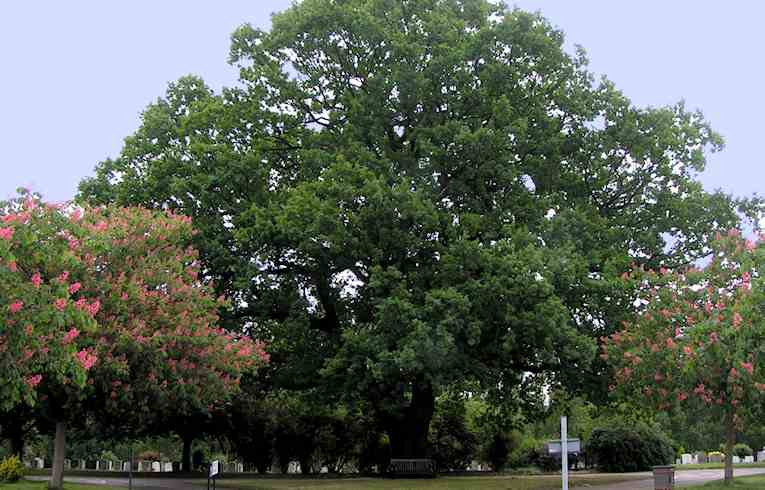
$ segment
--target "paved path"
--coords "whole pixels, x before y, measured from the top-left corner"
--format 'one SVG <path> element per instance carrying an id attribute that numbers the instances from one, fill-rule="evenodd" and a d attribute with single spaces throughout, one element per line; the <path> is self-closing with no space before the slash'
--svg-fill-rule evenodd
<path id="1" fill-rule="evenodd" d="M 680 487 L 703 483 L 715 480 L 723 480 L 725 471 L 721 470 L 690 470 L 676 471 L 675 476 L 676 487 Z M 587 487 L 590 490 L 630 490 L 653 489 L 653 478 L 633 481 Z M 745 476 L 761 474 L 765 474 L 765 468 L 737 468 L 734 468 L 734 476 Z"/>

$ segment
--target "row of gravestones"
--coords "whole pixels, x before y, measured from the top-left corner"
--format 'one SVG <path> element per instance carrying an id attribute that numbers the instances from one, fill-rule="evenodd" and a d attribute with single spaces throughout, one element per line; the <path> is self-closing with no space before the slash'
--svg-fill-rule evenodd
<path id="1" fill-rule="evenodd" d="M 723 463 L 725 456 L 721 453 L 712 453 L 708 454 L 704 452 L 698 452 L 693 454 L 687 453 L 681 454 L 680 458 L 676 460 L 676 464 L 681 465 L 686 465 L 712 463 Z M 754 456 L 746 456 L 743 458 L 733 455 L 733 464 L 746 464 L 755 462 Z M 765 448 L 757 453 L 757 461 L 765 461 Z"/>
<path id="2" fill-rule="evenodd" d="M 124 461 L 92 460 L 91 461 L 81 460 L 74 460 L 64 459 L 64 470 L 82 470 L 105 471 L 121 471 L 125 472 L 130 471 L 130 461 Z M 139 460 L 133 462 L 133 471 L 140 472 L 172 472 L 174 465 L 177 469 L 181 464 L 177 463 Z M 244 467 L 242 463 L 221 463 L 221 472 L 228 473 L 239 473 L 244 472 Z M 31 461 L 26 463 L 29 468 L 41 469 L 45 468 L 45 461 L 41 458 L 35 458 Z"/>

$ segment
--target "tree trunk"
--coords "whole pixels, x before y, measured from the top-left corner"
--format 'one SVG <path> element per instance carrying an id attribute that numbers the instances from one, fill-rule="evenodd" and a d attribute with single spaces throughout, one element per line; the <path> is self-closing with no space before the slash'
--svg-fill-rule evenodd
<path id="1" fill-rule="evenodd" d="M 182 463 L 181 472 L 193 472 L 192 463 L 192 451 L 193 437 L 188 435 L 182 435 L 183 444 Z"/>
<path id="2" fill-rule="evenodd" d="M 66 423 L 62 421 L 56 421 L 55 426 L 54 455 L 51 479 L 49 483 L 49 489 L 54 490 L 63 490 L 63 477 L 65 453 L 65 441 Z"/>
<path id="3" fill-rule="evenodd" d="M 412 399 L 410 405 L 403 410 L 403 416 L 393 420 L 389 428 L 389 435 L 391 443 L 392 458 L 425 458 L 429 456 L 428 443 L 429 426 L 435 409 L 435 399 L 432 387 L 429 382 L 418 382 L 412 386 Z"/>
<path id="4" fill-rule="evenodd" d="M 726 426 L 727 424 L 727 433 L 725 457 L 725 461 L 724 480 L 726 485 L 732 484 L 733 476 L 733 449 L 736 442 L 735 415 L 734 411 L 731 409 L 727 415 Z"/>
<path id="5" fill-rule="evenodd" d="M 8 439 L 10 443 L 11 450 L 11 454 L 20 456 L 18 457 L 23 460 L 24 456 L 24 433 L 20 426 L 15 428 L 11 428 L 10 432 L 8 435 Z"/>

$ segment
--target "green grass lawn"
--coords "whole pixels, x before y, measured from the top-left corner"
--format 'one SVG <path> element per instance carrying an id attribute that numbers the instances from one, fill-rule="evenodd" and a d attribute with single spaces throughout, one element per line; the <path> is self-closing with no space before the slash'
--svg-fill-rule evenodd
<path id="1" fill-rule="evenodd" d="M 0 483 L 0 490 L 47 490 L 47 482 L 33 481 L 25 481 L 23 480 L 12 484 L 7 484 Z M 119 487 L 100 485 L 86 485 L 69 483 L 65 483 L 64 488 L 68 490 L 123 490 L 125 487 Z"/>
<path id="2" fill-rule="evenodd" d="M 730 489 L 745 490 L 762 490 L 765 486 L 765 476 L 758 475 L 760 476 L 751 476 L 736 478 L 734 478 L 732 485 L 726 486 L 723 481 L 716 481 L 701 485 L 685 487 L 682 488 L 689 490 L 693 489 L 704 490 L 726 490 Z"/>
<path id="3" fill-rule="evenodd" d="M 471 476 L 469 477 L 442 477 L 435 479 L 382 479 L 368 478 L 330 479 L 285 479 L 219 480 L 217 486 L 223 488 L 249 490 L 297 490 L 301 489 L 346 490 L 356 489 L 365 490 L 414 490 L 427 489 L 472 490 L 477 488 L 489 490 L 552 490 L 560 488 L 560 476 L 538 477 L 498 476 Z M 571 487 L 586 487 L 594 485 L 620 482 L 646 478 L 646 476 L 614 475 L 589 475 L 571 477 Z"/>

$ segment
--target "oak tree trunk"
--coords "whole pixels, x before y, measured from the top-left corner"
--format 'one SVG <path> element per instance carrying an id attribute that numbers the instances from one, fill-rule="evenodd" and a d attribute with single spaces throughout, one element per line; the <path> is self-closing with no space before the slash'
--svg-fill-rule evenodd
<path id="1" fill-rule="evenodd" d="M 182 435 L 183 444 L 182 461 L 182 465 L 181 472 L 192 472 L 192 452 L 193 437 L 188 435 Z"/>
<path id="2" fill-rule="evenodd" d="M 410 405 L 403 410 L 402 416 L 397 418 L 390 424 L 388 432 L 391 444 L 391 453 L 393 458 L 425 458 L 429 456 L 428 439 L 429 427 L 435 408 L 435 399 L 432 387 L 430 383 L 422 381 L 414 384 L 412 388 L 412 397 Z"/>

